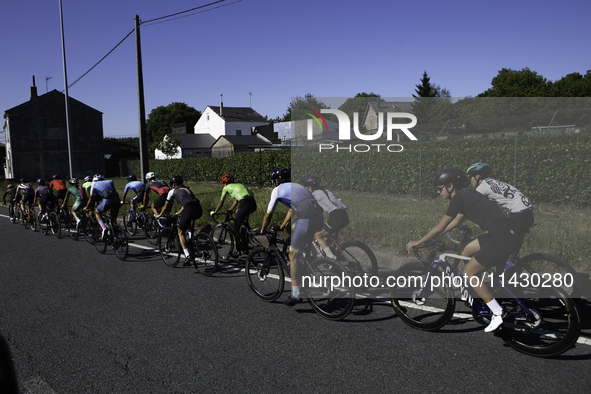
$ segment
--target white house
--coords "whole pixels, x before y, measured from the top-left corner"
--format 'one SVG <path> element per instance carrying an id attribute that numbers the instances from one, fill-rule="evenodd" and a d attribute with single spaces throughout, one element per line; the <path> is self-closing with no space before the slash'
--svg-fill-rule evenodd
<path id="1" fill-rule="evenodd" d="M 270 124 L 266 119 L 251 108 L 247 107 L 223 107 L 222 102 L 220 106 L 208 106 L 203 112 L 194 129 L 194 134 L 209 134 L 216 140 L 222 136 L 246 136 L 252 134 L 252 127 L 260 126 Z"/>

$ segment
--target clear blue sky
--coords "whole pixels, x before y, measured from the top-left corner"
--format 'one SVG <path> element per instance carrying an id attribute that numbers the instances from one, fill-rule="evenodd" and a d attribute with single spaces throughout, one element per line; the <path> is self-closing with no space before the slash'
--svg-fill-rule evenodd
<path id="1" fill-rule="evenodd" d="M 231 4 L 235 0 L 227 0 L 224 7 L 159 24 L 144 24 L 141 29 L 146 115 L 157 106 L 182 101 L 202 112 L 207 105 L 218 105 L 222 93 L 225 106 L 248 107 L 252 91 L 252 107 L 261 114 L 274 118 L 285 113 L 292 97 L 311 93 L 317 97 L 351 97 L 360 92 L 374 92 L 386 97 L 411 97 L 425 69 L 434 83 L 449 90 L 454 97 L 474 96 L 489 88 L 492 78 L 503 68 L 520 69 L 527 67 L 553 82 L 572 72 L 585 73 L 591 66 L 591 54 L 589 50 L 591 2 L 587 0 L 565 1 L 453 1 L 246 0 Z M 64 90 L 62 60 L 59 0 L 3 1 L 0 16 L 0 36 L 2 51 L 0 70 L 0 112 L 29 100 L 33 74 L 40 94 L 53 89 Z M 159 1 L 137 0 L 63 0 L 68 80 L 71 84 L 103 57 L 133 29 L 135 15 L 146 21 L 190 9 L 214 1 L 179 0 Z M 105 136 L 138 136 L 135 39 L 133 34 L 90 73 L 69 89 L 70 96 L 102 112 Z"/>

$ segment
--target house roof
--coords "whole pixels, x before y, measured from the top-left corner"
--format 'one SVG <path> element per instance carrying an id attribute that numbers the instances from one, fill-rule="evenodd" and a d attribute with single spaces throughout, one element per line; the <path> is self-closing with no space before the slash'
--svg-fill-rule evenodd
<path id="1" fill-rule="evenodd" d="M 413 102 L 389 102 L 380 99 L 378 108 L 378 102 L 374 101 L 368 102 L 368 110 L 370 106 L 376 113 L 381 112 L 385 113 L 386 112 L 403 112 L 410 111 L 412 107 Z"/>
<path id="2" fill-rule="evenodd" d="M 227 122 L 247 122 L 268 123 L 268 121 L 262 116 L 251 108 L 249 107 L 227 107 L 223 106 L 222 109 L 222 113 L 221 117 Z M 212 111 L 219 115 L 220 111 L 220 106 L 208 106 Z"/>
<path id="3" fill-rule="evenodd" d="M 175 137 L 180 140 L 182 149 L 207 149 L 211 148 L 216 141 L 214 137 L 209 134 L 174 134 Z"/>
<path id="4" fill-rule="evenodd" d="M 65 95 L 55 89 L 47 93 L 34 98 L 34 100 L 30 100 L 12 108 L 5 111 L 5 116 L 16 115 L 26 111 L 30 110 L 33 105 L 39 107 L 51 102 L 59 100 L 63 102 L 65 101 Z M 83 106 L 84 106 L 101 114 L 103 113 L 69 96 L 69 100 L 78 103 Z"/>
<path id="5" fill-rule="evenodd" d="M 237 136 L 223 136 L 219 137 L 216 143 L 221 139 L 225 139 L 226 140 L 235 147 L 248 146 L 273 145 L 270 140 L 258 134 L 257 135 Z"/>

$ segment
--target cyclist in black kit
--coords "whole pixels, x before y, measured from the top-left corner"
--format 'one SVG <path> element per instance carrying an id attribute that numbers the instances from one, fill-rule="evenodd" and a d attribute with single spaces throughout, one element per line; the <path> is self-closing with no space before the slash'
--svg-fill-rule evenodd
<path id="1" fill-rule="evenodd" d="M 191 190 L 183 185 L 183 179 L 179 174 L 171 178 L 170 183 L 172 188 L 168 193 L 166 200 L 161 212 L 154 217 L 157 219 L 172 208 L 174 201 L 178 202 L 182 207 L 177 211 L 175 215 L 181 215 L 178 225 L 178 234 L 181 246 L 185 254 L 185 265 L 189 265 L 190 253 L 186 243 L 184 234 L 194 220 L 199 219 L 202 215 L 202 208 L 199 201 L 194 195 Z"/>
<path id="2" fill-rule="evenodd" d="M 464 272 L 468 278 L 477 277 L 485 270 L 492 267 L 504 267 L 505 261 L 514 251 L 520 247 L 523 239 L 523 233 L 517 230 L 516 224 L 505 216 L 501 209 L 496 204 L 475 190 L 462 190 L 468 183 L 468 179 L 461 170 L 454 168 L 441 170 L 434 178 L 434 184 L 442 198 L 451 200 L 444 216 L 439 223 L 418 241 L 410 241 L 406 246 L 407 253 L 411 253 L 414 246 L 421 244 L 450 230 L 462 221 L 467 218 L 488 232 L 478 238 L 481 248 L 471 259 L 466 266 Z M 479 287 L 473 288 L 487 305 L 493 314 L 490 324 L 485 328 L 485 332 L 493 332 L 503 324 L 502 308 L 492 295 L 488 286 L 482 280 Z"/>

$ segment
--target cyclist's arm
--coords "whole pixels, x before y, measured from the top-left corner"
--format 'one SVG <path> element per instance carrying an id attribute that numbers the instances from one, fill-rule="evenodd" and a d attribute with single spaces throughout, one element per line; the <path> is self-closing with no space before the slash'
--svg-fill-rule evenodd
<path id="1" fill-rule="evenodd" d="M 221 208 L 224 202 L 223 198 L 222 200 L 220 200 L 216 208 L 213 212 L 213 213 L 217 213 Z"/>
<path id="2" fill-rule="evenodd" d="M 167 200 L 163 207 L 162 208 L 161 212 L 158 214 L 157 214 L 154 216 L 156 219 L 160 217 L 169 210 L 172 206 L 173 202 Z"/>
<path id="3" fill-rule="evenodd" d="M 67 205 L 69 198 L 70 193 L 69 190 L 66 194 L 66 196 L 64 198 L 63 203 L 61 207 L 62 209 Z"/>
<path id="4" fill-rule="evenodd" d="M 122 204 L 125 203 L 126 198 L 127 190 L 125 190 L 123 195 L 122 198 L 121 202 Z"/>
<path id="5" fill-rule="evenodd" d="M 463 214 L 458 214 L 452 221 L 445 229 L 440 235 L 442 235 L 450 231 L 460 225 L 466 218 Z"/>
<path id="6" fill-rule="evenodd" d="M 411 241 L 406 245 L 406 249 L 409 254 L 412 253 L 412 248 L 425 242 L 432 238 L 436 237 L 440 235 L 445 231 L 448 226 L 454 219 L 452 216 L 444 215 L 440 222 L 434 227 L 424 236 L 420 240 L 416 241 Z"/>
<path id="7" fill-rule="evenodd" d="M 261 224 L 261 229 L 260 234 L 263 234 L 264 232 L 264 231 L 271 221 L 273 214 L 273 212 L 271 212 L 267 211 L 264 216 L 262 226 Z"/>
<path id="8" fill-rule="evenodd" d="M 234 210 L 238 204 L 239 202 L 238 200 L 234 200 L 234 201 L 230 208 L 229 209 L 230 211 L 234 211 Z"/>
<path id="9" fill-rule="evenodd" d="M 280 225 L 280 230 L 283 230 L 290 225 L 290 223 L 292 215 L 292 210 L 290 209 L 287 214 L 281 226 Z"/>

